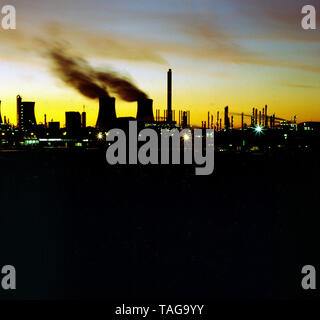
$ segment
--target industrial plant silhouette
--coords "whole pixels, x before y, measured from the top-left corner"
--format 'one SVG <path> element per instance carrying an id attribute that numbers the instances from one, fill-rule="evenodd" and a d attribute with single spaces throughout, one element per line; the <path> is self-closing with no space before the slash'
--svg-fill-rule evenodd
<path id="1" fill-rule="evenodd" d="M 193 133 L 190 110 L 175 110 L 172 104 L 172 71 L 168 70 L 167 109 L 153 111 L 153 101 L 145 95 L 136 95 L 137 117 L 116 117 L 116 99 L 103 91 L 100 96 L 93 95 L 100 107 L 95 127 L 86 126 L 86 112 L 66 111 L 65 127 L 54 121 L 37 124 L 34 111 L 36 104 L 17 96 L 17 126 L 12 125 L 5 116 L 1 117 L 0 158 L 2 173 L 0 186 L 2 229 L 0 236 L 1 261 L 14 265 L 19 273 L 19 284 L 14 298 L 21 299 L 107 299 L 112 300 L 161 299 L 191 299 L 296 298 L 301 296 L 297 282 L 300 267 L 308 261 L 314 261 L 315 244 L 319 243 L 317 217 L 318 189 L 313 186 L 320 181 L 319 158 L 320 125 L 316 122 L 297 123 L 295 116 L 291 121 L 277 117 L 266 104 L 261 111 L 253 107 L 247 112 L 235 113 L 227 106 L 215 116 L 210 111 L 200 127 L 215 130 L 215 168 L 213 174 L 201 177 L 195 176 L 193 165 L 132 165 L 112 166 L 105 163 L 106 132 L 113 128 L 127 129 L 129 121 L 137 120 L 139 128 L 172 129 L 189 128 Z M 238 128 L 234 125 L 236 117 L 240 119 Z M 7 299 L 10 293 L 0 291 Z"/>
<path id="2" fill-rule="evenodd" d="M 159 108 L 153 113 L 153 101 L 127 80 L 117 75 L 106 73 L 96 73 L 94 77 L 116 87 L 121 98 L 129 100 L 136 100 L 137 106 L 136 118 L 130 117 L 116 117 L 116 98 L 109 95 L 107 91 L 90 82 L 87 78 L 75 81 L 71 76 L 61 69 L 63 79 L 73 81 L 71 85 L 77 88 L 83 94 L 94 97 L 98 94 L 99 110 L 95 127 L 87 127 L 85 109 L 82 113 L 70 111 L 65 112 L 65 127 L 61 128 L 60 122 L 48 121 L 46 115 L 43 123 L 37 124 L 35 116 L 35 102 L 25 102 L 19 94 L 17 98 L 17 126 L 12 125 L 6 117 L 2 118 L 0 109 L 1 133 L 1 147 L 9 148 L 36 147 L 98 147 L 103 145 L 107 131 L 112 128 L 128 129 L 128 121 L 137 120 L 141 129 L 147 126 L 158 130 L 165 128 L 171 129 L 194 128 L 191 124 L 191 115 L 189 110 L 178 110 L 177 120 L 175 111 L 172 106 L 172 72 L 170 68 L 167 74 L 167 106 L 162 115 Z M 300 148 L 311 147 L 317 143 L 317 138 L 320 133 L 320 122 L 307 122 L 297 123 L 295 115 L 292 121 L 277 117 L 273 114 L 268 115 L 268 106 L 266 105 L 260 111 L 254 107 L 251 114 L 243 113 L 232 113 L 227 105 L 224 109 L 224 115 L 222 119 L 218 110 L 215 120 L 213 115 L 209 110 L 207 120 L 202 121 L 201 129 L 214 129 L 216 133 L 215 144 L 217 151 L 248 151 L 252 152 L 263 151 L 270 151 L 270 149 L 292 147 Z M 62 59 L 59 54 L 55 53 L 55 58 L 63 67 L 66 63 L 70 69 L 75 68 L 79 65 L 73 60 Z M 234 118 L 237 116 L 241 118 L 241 125 L 237 129 L 234 125 Z M 86 72 L 87 66 L 75 74 Z M 72 72 L 72 77 L 76 76 Z"/>

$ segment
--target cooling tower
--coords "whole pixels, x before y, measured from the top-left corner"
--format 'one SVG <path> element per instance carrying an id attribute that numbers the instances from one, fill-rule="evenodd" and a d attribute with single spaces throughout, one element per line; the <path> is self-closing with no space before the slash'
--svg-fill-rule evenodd
<path id="1" fill-rule="evenodd" d="M 142 121 L 147 122 L 154 121 L 153 112 L 153 100 L 151 99 L 140 99 L 142 100 L 138 100 L 138 104 L 137 117 L 137 121 Z"/>
<path id="2" fill-rule="evenodd" d="M 97 120 L 96 127 L 100 129 L 104 129 L 109 128 L 112 122 L 116 119 L 115 102 L 115 98 L 113 97 L 100 97 L 99 100 L 99 112 Z"/>

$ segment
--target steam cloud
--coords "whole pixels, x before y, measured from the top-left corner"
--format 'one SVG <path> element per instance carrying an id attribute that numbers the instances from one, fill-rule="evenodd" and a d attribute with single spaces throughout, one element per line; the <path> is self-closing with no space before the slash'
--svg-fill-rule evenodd
<path id="1" fill-rule="evenodd" d="M 147 98 L 147 95 L 133 84 L 128 78 L 114 71 L 102 71 L 94 69 L 84 58 L 72 55 L 65 50 L 62 46 L 56 46 L 48 48 L 48 55 L 51 61 L 51 71 L 66 84 L 74 88 L 84 96 L 94 99 L 103 96 L 110 96 L 108 91 L 110 91 L 117 95 L 122 99 L 129 102 L 136 101 L 142 99 Z"/>

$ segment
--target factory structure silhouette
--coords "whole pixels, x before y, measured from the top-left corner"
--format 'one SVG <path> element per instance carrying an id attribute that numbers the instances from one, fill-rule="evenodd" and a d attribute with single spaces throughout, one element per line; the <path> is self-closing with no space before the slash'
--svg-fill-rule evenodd
<path id="1" fill-rule="evenodd" d="M 59 122 L 48 121 L 45 114 L 43 123 L 37 124 L 35 113 L 35 102 L 24 101 L 19 94 L 16 99 L 17 105 L 17 126 L 11 125 L 9 119 L 1 116 L 1 100 L 0 104 L 0 148 L 49 147 L 92 147 L 104 145 L 106 132 L 112 128 L 127 129 L 129 121 L 136 120 L 140 128 L 151 127 L 157 130 L 162 128 L 175 129 L 192 128 L 190 120 L 190 111 L 186 110 L 178 111 L 177 116 L 172 106 L 172 72 L 170 68 L 167 74 L 167 108 L 162 112 L 158 109 L 153 112 L 153 100 L 146 97 L 137 99 L 137 111 L 136 118 L 130 117 L 117 117 L 116 110 L 116 98 L 107 95 L 102 95 L 98 98 L 99 104 L 99 109 L 95 128 L 86 125 L 86 113 L 84 109 L 82 113 L 71 111 L 65 112 L 65 127 L 61 127 Z M 295 117 L 291 120 L 287 120 L 268 113 L 268 106 L 266 105 L 260 110 L 253 108 L 251 113 L 232 113 L 227 105 L 224 109 L 223 118 L 217 110 L 215 120 L 213 115 L 209 110 L 207 119 L 202 122 L 201 129 L 215 129 L 215 146 L 218 151 L 264 151 L 274 148 L 294 147 L 307 148 L 319 144 L 320 136 L 320 122 L 304 122 L 298 124 Z M 241 126 L 235 129 L 234 122 L 235 117 L 240 117 Z"/>

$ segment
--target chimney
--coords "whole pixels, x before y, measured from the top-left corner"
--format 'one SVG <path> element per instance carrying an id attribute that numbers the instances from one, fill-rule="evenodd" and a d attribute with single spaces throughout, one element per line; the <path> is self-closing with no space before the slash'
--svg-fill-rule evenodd
<path id="1" fill-rule="evenodd" d="M 243 131 L 244 125 L 244 114 L 242 111 L 241 116 L 241 128 Z"/>
<path id="2" fill-rule="evenodd" d="M 170 68 L 167 74 L 167 111 L 168 115 L 167 120 L 168 122 L 172 122 L 172 71 Z"/>
<path id="3" fill-rule="evenodd" d="M 275 128 L 275 112 L 273 115 L 273 128 Z"/>
<path id="4" fill-rule="evenodd" d="M 83 111 L 81 117 L 81 124 L 82 128 L 86 128 L 86 113 L 87 112 Z"/>
<path id="5" fill-rule="evenodd" d="M 219 111 L 217 111 L 217 130 L 219 130 Z"/>
<path id="6" fill-rule="evenodd" d="M 225 109 L 224 119 L 224 123 L 225 129 L 229 129 L 230 125 L 230 123 L 228 113 L 229 109 L 228 111 L 228 106 L 226 106 Z"/>
<path id="7" fill-rule="evenodd" d="M 261 111 L 259 111 L 259 126 L 261 126 Z"/>
<path id="8" fill-rule="evenodd" d="M 190 112 L 188 111 L 182 111 L 182 127 L 185 128 L 189 125 L 190 121 Z M 204 127 L 206 124 L 206 122 L 203 122 Z"/>
<path id="9" fill-rule="evenodd" d="M 267 109 L 267 105 L 265 105 L 265 126 L 268 127 L 268 122 Z"/>

